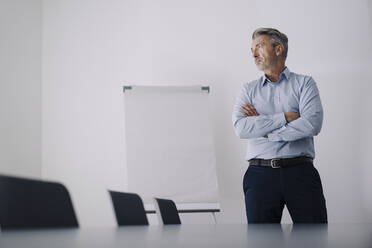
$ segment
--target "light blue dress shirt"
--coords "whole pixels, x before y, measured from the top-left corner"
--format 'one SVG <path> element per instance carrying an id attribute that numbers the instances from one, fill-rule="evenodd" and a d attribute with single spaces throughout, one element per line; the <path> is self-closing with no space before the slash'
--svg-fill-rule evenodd
<path id="1" fill-rule="evenodd" d="M 244 85 L 238 97 L 234 106 L 232 118 L 236 135 L 242 139 L 248 139 L 248 145 L 246 159 L 259 158 L 265 159 L 280 158 L 288 158 L 302 156 L 315 157 L 314 144 L 313 136 L 317 135 L 321 130 L 323 118 L 323 112 L 319 92 L 315 82 L 312 77 L 298 74 L 291 72 L 286 68 L 281 74 L 278 82 L 273 83 L 265 76 Z M 250 104 L 257 110 L 259 116 L 245 116 L 240 106 Z M 297 112 L 301 117 L 287 124 L 284 114 L 286 112 Z"/>

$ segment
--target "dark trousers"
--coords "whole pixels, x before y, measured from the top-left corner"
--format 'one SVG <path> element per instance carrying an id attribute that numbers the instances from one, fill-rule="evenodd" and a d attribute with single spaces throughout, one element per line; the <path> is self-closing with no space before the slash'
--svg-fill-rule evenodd
<path id="1" fill-rule="evenodd" d="M 244 176 L 243 185 L 248 223 L 280 223 L 284 206 L 285 204 L 294 223 L 327 223 L 327 213 L 325 201 L 322 188 L 321 180 L 318 172 L 311 162 L 286 168 L 275 168 L 260 166 L 249 166 Z"/>

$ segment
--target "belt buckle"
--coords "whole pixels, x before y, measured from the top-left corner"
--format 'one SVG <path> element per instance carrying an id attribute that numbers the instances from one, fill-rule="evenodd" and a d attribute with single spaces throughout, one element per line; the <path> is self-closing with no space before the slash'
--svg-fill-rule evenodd
<path id="1" fill-rule="evenodd" d="M 271 160 L 271 167 L 275 169 L 276 168 L 282 168 L 274 162 L 279 161 L 281 160 L 279 158 L 275 158 Z"/>

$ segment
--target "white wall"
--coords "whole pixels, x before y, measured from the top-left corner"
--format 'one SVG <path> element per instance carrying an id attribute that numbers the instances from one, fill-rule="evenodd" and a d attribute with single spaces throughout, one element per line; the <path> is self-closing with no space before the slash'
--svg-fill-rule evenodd
<path id="1" fill-rule="evenodd" d="M 42 112 L 43 135 L 42 140 L 42 177 L 46 178 L 61 181 L 70 189 L 81 226 L 114 225 L 114 217 L 107 189 L 121 190 L 125 187 L 124 155 L 122 83 L 122 78 L 118 75 L 121 58 L 116 55 L 121 47 L 120 43 L 124 38 L 120 32 L 120 11 L 125 6 L 117 6 L 118 2 L 106 1 L 48 1 L 43 3 L 43 14 L 42 97 L 43 101 Z"/>
<path id="2" fill-rule="evenodd" d="M 0 0 L 0 7 L 0 115 L 0 173 L 23 176 L 41 177 L 41 0 Z"/>
<path id="3" fill-rule="evenodd" d="M 359 92 L 363 92 L 360 99 L 362 100 L 360 104 L 364 106 L 361 116 L 363 116 L 363 120 L 361 130 L 361 137 L 362 142 L 360 146 L 361 148 L 361 152 L 364 163 L 362 173 L 363 177 L 362 180 L 363 184 L 361 185 L 363 194 L 363 209 L 366 214 L 366 220 L 369 221 L 372 219 L 372 186 L 371 188 L 372 163 L 370 159 L 370 151 L 371 145 L 370 141 L 372 136 L 372 129 L 370 128 L 371 118 L 369 107 L 372 103 L 372 98 L 366 94 L 371 88 L 371 81 L 370 70 L 372 62 L 369 62 L 369 68 L 364 72 L 370 74 L 365 83 Z M 372 1 L 368 1 L 369 22 L 369 26 L 370 40 L 372 40 Z M 365 49 L 369 50 L 370 61 L 372 61 L 372 57 L 371 55 L 372 51 L 368 48 Z"/>
<path id="4" fill-rule="evenodd" d="M 243 83 L 260 76 L 250 56 L 251 33 L 258 27 L 266 26 L 275 27 L 287 34 L 289 38 L 289 53 L 287 64 L 292 71 L 312 75 L 318 83 L 325 111 L 325 118 L 322 132 L 316 139 L 316 167 L 320 170 L 326 197 L 330 222 L 372 222 L 371 175 L 369 152 L 372 134 L 369 128 L 371 99 L 369 95 L 371 78 L 369 71 L 372 65 L 370 47 L 372 40 L 371 5 L 366 0 L 348 1 L 255 1 L 199 0 L 177 1 L 168 0 L 150 1 L 139 0 L 85 1 L 48 0 L 43 2 L 42 91 L 42 148 L 43 178 L 62 180 L 70 189 L 77 206 L 80 221 L 83 226 L 100 225 L 113 225 L 114 221 L 105 188 L 124 190 L 123 117 L 121 85 L 128 84 L 210 85 L 212 102 L 217 163 L 217 171 L 223 212 L 219 216 L 220 222 L 245 222 L 245 216 L 241 180 L 247 164 L 244 160 L 245 142 L 235 137 L 231 122 L 231 110 L 236 95 Z M 290 222 L 286 214 L 283 222 Z"/>

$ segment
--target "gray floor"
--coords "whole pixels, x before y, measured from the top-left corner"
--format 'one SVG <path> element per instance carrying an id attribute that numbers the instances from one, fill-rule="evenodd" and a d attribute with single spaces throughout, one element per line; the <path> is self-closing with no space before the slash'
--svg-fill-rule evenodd
<path id="1" fill-rule="evenodd" d="M 304 247 L 319 248 L 323 247 L 352 248 L 372 248 L 372 224 L 344 224 L 310 225 L 273 224 L 259 225 L 229 224 L 218 224 L 216 225 L 194 225 L 162 226 L 145 226 L 111 228 L 50 230 L 30 231 L 7 231 L 0 233 L 0 247 L 12 248 L 33 247 L 37 248 L 64 247 L 76 248 L 81 247 L 103 247 L 107 248 L 114 247 L 160 247 L 164 248 L 183 247 L 250 247 L 255 248 L 268 247 L 272 248 L 289 247 L 299 248 Z"/>

